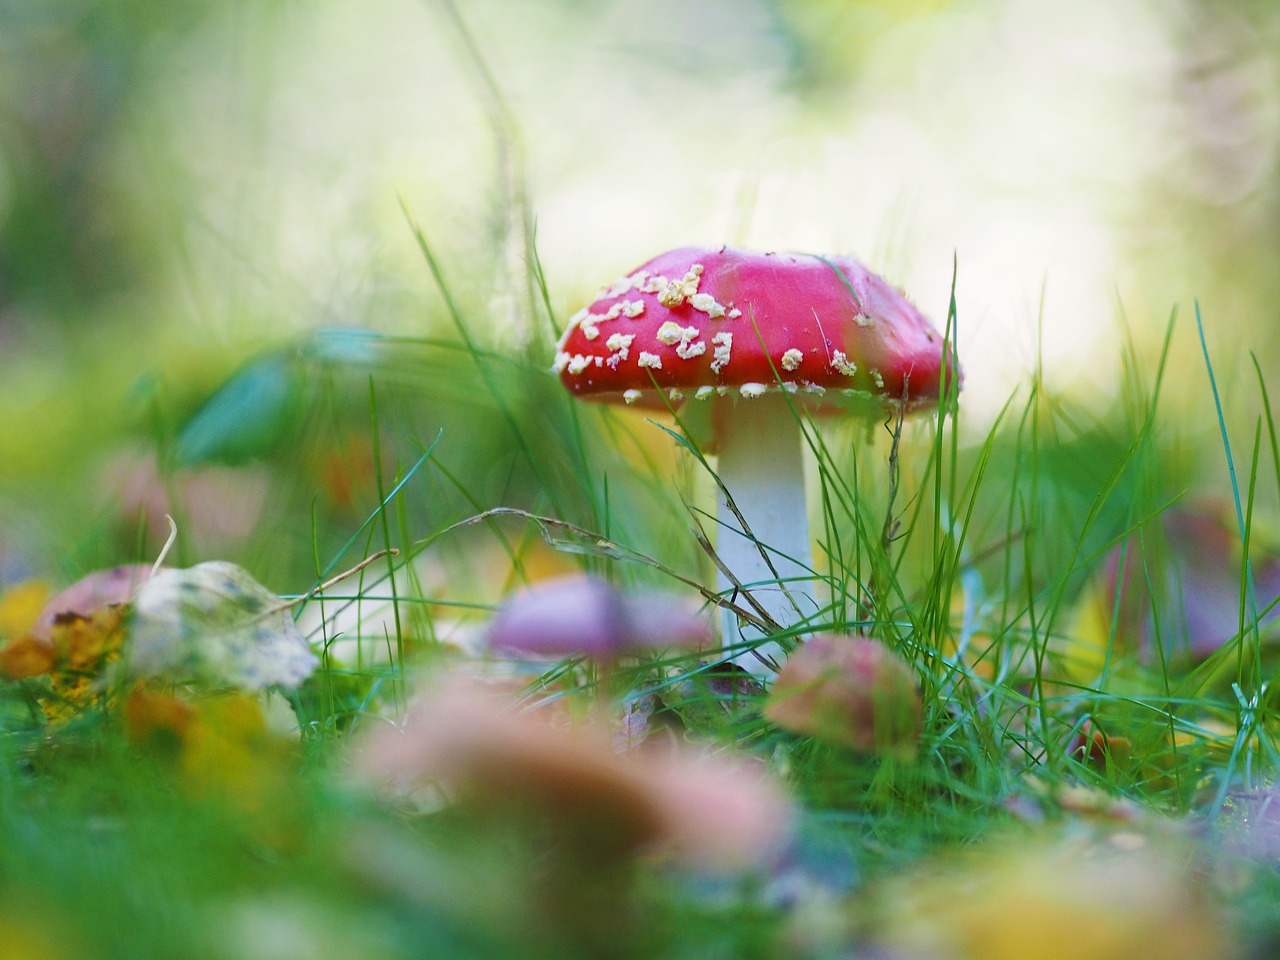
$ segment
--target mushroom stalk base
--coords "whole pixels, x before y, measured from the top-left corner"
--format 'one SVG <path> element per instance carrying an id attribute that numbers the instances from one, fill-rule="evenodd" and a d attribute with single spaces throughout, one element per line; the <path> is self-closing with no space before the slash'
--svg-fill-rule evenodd
<path id="1" fill-rule="evenodd" d="M 755 539 L 744 534 L 741 523 L 727 505 L 723 490 L 719 492 L 717 553 L 723 563 L 779 626 L 793 626 L 819 609 L 815 597 L 808 528 L 800 425 L 785 396 L 769 393 L 761 397 L 724 403 L 716 413 L 718 474 Z M 757 640 L 767 634 L 740 622 L 732 611 L 724 610 L 722 625 L 723 642 L 727 646 Z M 757 675 L 769 675 L 771 671 L 754 652 L 747 651 L 734 657 L 734 663 Z M 780 644 L 768 642 L 756 647 L 759 654 L 780 664 L 785 656 Z M 721 573 L 719 589 L 732 599 L 734 586 Z M 739 595 L 735 602 L 748 612 L 755 612 L 749 601 Z"/>

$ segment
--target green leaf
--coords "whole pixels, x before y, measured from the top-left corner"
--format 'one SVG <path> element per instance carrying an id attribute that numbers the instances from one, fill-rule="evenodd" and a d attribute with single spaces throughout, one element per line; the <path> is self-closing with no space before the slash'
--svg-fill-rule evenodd
<path id="1" fill-rule="evenodd" d="M 253 360 L 230 377 L 200 406 L 181 428 L 174 444 L 175 463 L 180 466 L 208 463 L 237 464 L 269 454 L 275 446 L 296 414 L 302 383 L 301 369 L 292 355 L 271 354 Z"/>
<path id="2" fill-rule="evenodd" d="M 140 587 L 134 600 L 130 631 L 129 663 L 132 673 L 255 691 L 274 686 L 295 688 L 314 670 L 317 660 L 280 598 L 261 585 L 244 569 L 230 562 L 212 561 L 186 569 L 161 571 Z"/>

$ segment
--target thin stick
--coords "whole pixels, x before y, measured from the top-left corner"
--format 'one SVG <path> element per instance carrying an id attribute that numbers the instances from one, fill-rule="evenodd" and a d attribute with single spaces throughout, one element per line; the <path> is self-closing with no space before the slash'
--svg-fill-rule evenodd
<path id="1" fill-rule="evenodd" d="M 168 524 L 170 531 L 168 536 L 148 575 L 148 579 L 155 576 L 160 569 L 171 548 L 176 541 L 178 533 L 177 525 L 172 516 L 166 513 L 163 518 Z"/>
<path id="2" fill-rule="evenodd" d="M 272 608 L 272 612 L 291 608 L 311 599 L 342 581 L 357 573 L 386 556 L 398 556 L 400 552 L 398 548 L 388 548 L 373 553 L 354 566 L 336 575 L 316 586 L 306 593 L 287 601 L 276 607 Z"/>

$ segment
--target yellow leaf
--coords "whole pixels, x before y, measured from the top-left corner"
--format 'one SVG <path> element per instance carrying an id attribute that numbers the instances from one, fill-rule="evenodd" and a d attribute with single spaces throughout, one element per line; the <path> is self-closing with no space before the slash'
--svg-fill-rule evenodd
<path id="1" fill-rule="evenodd" d="M 1080 594 L 1065 633 L 1066 639 L 1057 646 L 1058 657 L 1067 678 L 1082 682 L 1091 682 L 1102 673 L 1112 644 L 1113 620 L 1113 593 L 1095 580 L 1090 580 Z"/>
<path id="2" fill-rule="evenodd" d="M 52 640 L 27 633 L 10 640 L 0 651 L 0 672 L 10 679 L 22 679 L 47 674 L 55 664 L 55 652 Z"/>
<path id="3" fill-rule="evenodd" d="M 61 918 L 53 916 L 48 904 L 36 902 L 7 903 L 0 914 L 0 956 L 17 960 L 66 960 L 73 955 L 80 956 L 79 952 L 59 944 L 54 931 L 65 930 L 58 922 Z M 67 939 L 64 932 L 62 939 Z"/>
<path id="4" fill-rule="evenodd" d="M 36 580 L 28 580 L 7 589 L 0 597 L 0 637 L 16 637 L 26 633 L 33 628 L 49 596 L 49 588 L 44 582 Z"/>
<path id="5" fill-rule="evenodd" d="M 1220 915 L 1185 867 L 1185 852 L 1164 848 L 1140 833 L 1126 834 L 1130 846 L 1112 843 L 1085 846 L 1076 838 L 1057 844 L 1033 841 L 1019 834 L 1016 842 L 988 846 L 982 851 L 932 870 L 930 875 L 903 878 L 891 895 L 890 941 L 913 956 L 942 956 L 972 960 L 1110 960 L 1117 958 L 1159 957 L 1163 960 L 1197 960 L 1234 955 Z"/>
<path id="6" fill-rule="evenodd" d="M 51 633 L 61 661 L 65 668 L 72 671 L 84 672 L 100 670 L 106 661 L 114 661 L 118 656 L 123 638 L 121 607 L 113 606 L 100 609 L 87 616 L 75 614 L 56 617 Z"/>
<path id="7" fill-rule="evenodd" d="M 184 743 L 196 718 L 196 710 L 190 703 L 172 693 L 150 690 L 139 684 L 131 691 L 124 704 L 125 735 L 132 741 L 141 744 L 162 744 L 180 747 Z"/>
<path id="8" fill-rule="evenodd" d="M 130 692 L 123 706 L 124 732 L 133 744 L 152 750 L 165 761 L 178 786 L 190 797 L 210 803 L 236 817 L 258 841 L 282 848 L 292 846 L 297 838 L 296 798 L 297 740 L 274 729 L 258 696 L 242 693 L 196 694 L 187 687 L 178 692 L 138 683 Z"/>
<path id="9" fill-rule="evenodd" d="M 55 664 L 50 672 L 52 695 L 40 701 L 51 722 L 64 721 L 88 707 L 100 704 L 104 695 L 99 682 L 105 669 L 119 658 L 123 637 L 123 615 L 121 606 L 113 606 L 94 611 L 91 615 L 67 614 L 58 616 L 50 630 L 55 656 Z"/>
<path id="10" fill-rule="evenodd" d="M 183 786 L 194 795 L 228 801 L 238 813 L 258 815 L 270 812 L 282 799 L 288 774 L 292 768 L 293 743 L 271 732 L 259 700 L 251 694 L 236 693 L 217 696 L 195 702 L 195 720 L 185 732 L 179 763 Z"/>

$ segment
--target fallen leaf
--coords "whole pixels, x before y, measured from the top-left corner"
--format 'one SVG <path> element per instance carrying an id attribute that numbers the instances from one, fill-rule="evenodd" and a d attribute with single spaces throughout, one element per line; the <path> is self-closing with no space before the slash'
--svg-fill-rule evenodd
<path id="1" fill-rule="evenodd" d="M 86 673 L 99 670 L 105 660 L 114 658 L 120 652 L 121 638 L 122 607 L 110 606 L 93 611 L 88 615 L 73 613 L 59 615 L 53 622 L 52 634 L 60 665 L 69 671 Z"/>
<path id="2" fill-rule="evenodd" d="M 74 943 L 69 922 L 46 900 L 6 891 L 4 907 L 0 907 L 0 956 L 28 960 L 67 960 L 85 955 L 82 945 Z"/>
<path id="3" fill-rule="evenodd" d="M 87 617 L 95 611 L 112 605 L 127 603 L 139 585 L 149 577 L 152 569 L 152 564 L 129 564 L 90 573 L 45 601 L 35 622 L 35 632 L 46 635 L 59 615 L 76 614 Z"/>
<path id="4" fill-rule="evenodd" d="M 122 604 L 128 600 L 136 583 L 151 569 L 146 565 L 132 565 L 94 572 L 50 598 L 43 584 L 27 591 L 26 628 L 0 649 L 0 674 L 13 680 L 49 675 L 49 686 L 37 696 L 50 722 L 65 720 L 102 700 L 101 677 L 106 667 L 118 659 L 122 644 Z"/>
<path id="5" fill-rule="evenodd" d="M 111 606 L 94 611 L 88 616 L 67 613 L 56 618 L 50 631 L 56 661 L 50 673 L 52 695 L 41 698 L 41 704 L 51 723 L 66 720 L 88 708 L 101 704 L 105 692 L 100 681 L 105 670 L 119 659 L 123 642 L 123 607 Z"/>
<path id="6" fill-rule="evenodd" d="M 1121 843 L 1082 845 L 1077 837 L 1055 843 L 1019 835 L 1015 842 L 996 843 L 931 866 L 928 871 L 893 879 L 882 889 L 887 915 L 883 936 L 892 947 L 910 956 L 962 958 L 966 960 L 1104 960 L 1157 957 L 1167 960 L 1200 960 L 1236 956 L 1223 919 L 1188 866 L 1188 855 L 1175 844 L 1133 844 L 1134 834 L 1123 835 Z"/>
<path id="7" fill-rule="evenodd" d="M 13 639 L 0 650 L 0 673 L 13 680 L 49 675 L 49 684 L 37 697 L 50 722 L 62 722 L 89 707 L 100 704 L 105 692 L 101 680 L 105 669 L 119 659 L 123 637 L 123 607 L 114 605 L 94 610 L 87 616 L 76 613 L 60 614 L 44 632 L 33 630 Z"/>
<path id="8" fill-rule="evenodd" d="M 0 673 L 13 680 L 24 679 L 49 673 L 55 665 L 56 655 L 52 640 L 46 637 L 37 636 L 31 633 L 26 633 L 9 641 L 0 651 Z"/>
<path id="9" fill-rule="evenodd" d="M 151 566 L 138 564 L 117 567 L 92 573 L 51 597 L 43 582 L 30 581 L 7 593 L 0 600 L 0 635 L 13 638 L 0 652 L 0 672 L 11 679 L 22 679 L 52 673 L 60 666 L 77 673 L 84 672 L 97 662 L 103 650 L 100 631 L 113 632 L 120 626 L 118 612 L 96 622 L 94 616 L 112 606 L 128 602 L 134 588 L 150 572 Z"/>
<path id="10" fill-rule="evenodd" d="M 261 585 L 242 567 L 223 561 L 210 561 L 187 569 L 163 571 L 150 579 L 136 592 L 130 624 L 130 672 L 143 677 L 160 676 L 182 681 L 193 680 L 251 691 L 277 686 L 294 689 L 312 672 L 318 661 L 280 598 Z"/>
<path id="11" fill-rule="evenodd" d="M 195 705 L 195 718 L 185 733 L 180 761 L 183 784 L 195 795 L 236 798 L 245 813 L 266 810 L 274 791 L 265 789 L 276 776 L 272 768 L 281 766 L 286 756 L 291 755 L 295 745 L 272 733 L 268 726 L 264 712 L 256 697 L 241 692 L 199 700 Z"/>
<path id="12" fill-rule="evenodd" d="M 0 596 L 0 637 L 15 637 L 27 632 L 33 626 L 48 595 L 48 586 L 40 580 L 27 580 L 7 588 Z"/>
<path id="13" fill-rule="evenodd" d="M 162 746 L 170 748 L 181 748 L 196 718 L 195 708 L 187 701 L 173 693 L 149 689 L 141 683 L 131 691 L 124 703 L 124 720 L 126 736 L 133 742 L 145 746 Z"/>
<path id="14" fill-rule="evenodd" d="M 213 801 L 236 816 L 258 840 L 277 848 L 292 847 L 297 838 L 296 805 L 297 740 L 272 729 L 260 696 L 241 692 L 220 692 L 212 695 L 189 690 L 177 692 L 139 684 L 131 691 L 124 704 L 124 728 L 130 741 L 164 759 L 177 784 L 191 797 Z"/>

